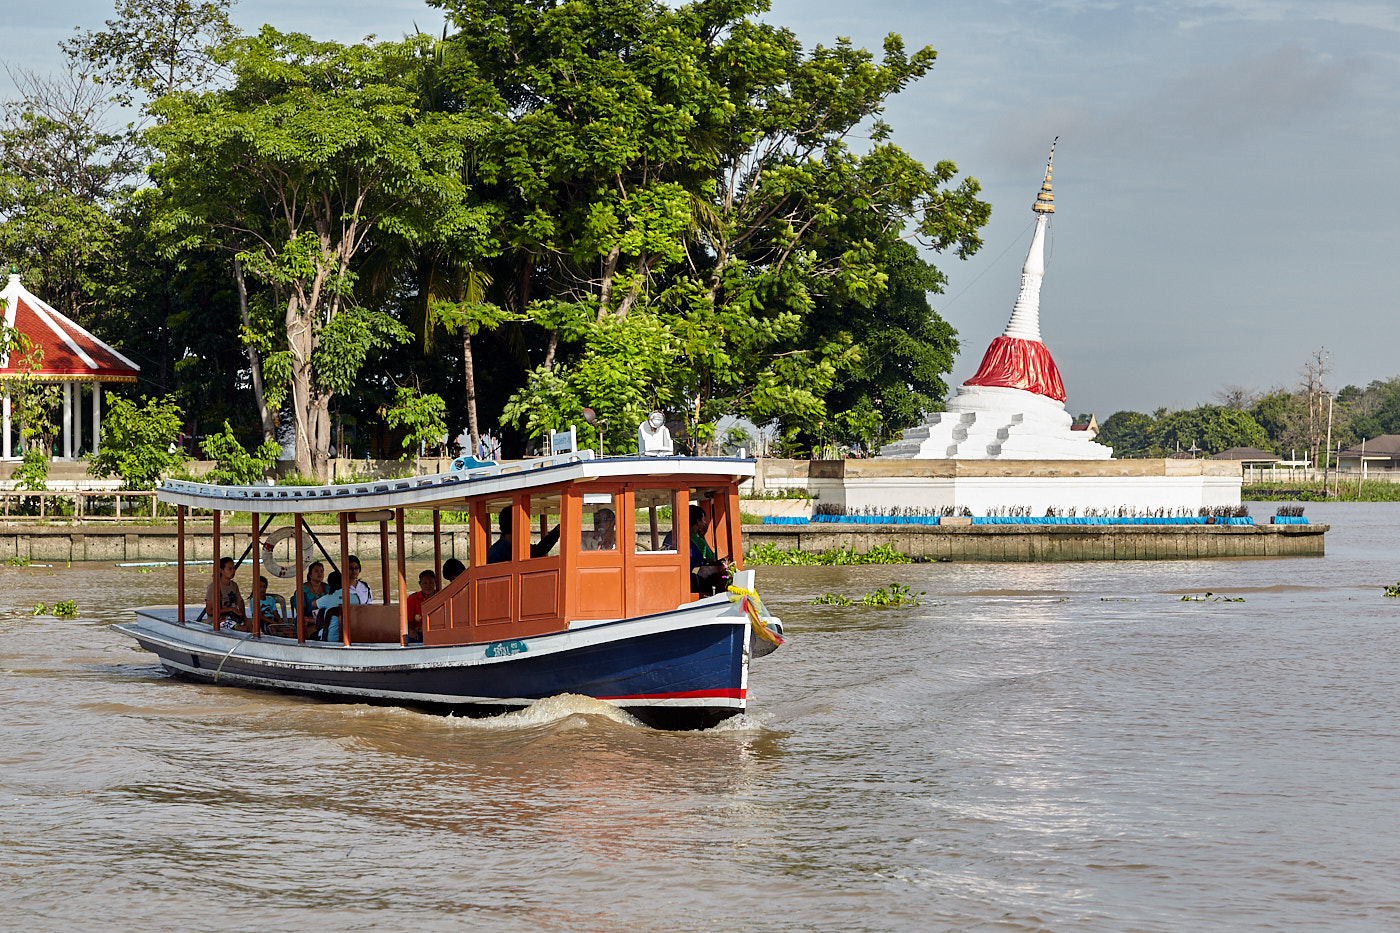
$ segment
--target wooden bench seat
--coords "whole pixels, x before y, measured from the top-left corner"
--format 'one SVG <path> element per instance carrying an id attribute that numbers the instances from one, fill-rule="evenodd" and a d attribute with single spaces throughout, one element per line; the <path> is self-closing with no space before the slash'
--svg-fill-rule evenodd
<path id="1" fill-rule="evenodd" d="M 363 606 L 356 605 L 351 608 L 350 625 L 350 635 L 353 643 L 400 643 L 400 622 L 399 605 L 395 603 L 387 605 L 375 604 Z"/>

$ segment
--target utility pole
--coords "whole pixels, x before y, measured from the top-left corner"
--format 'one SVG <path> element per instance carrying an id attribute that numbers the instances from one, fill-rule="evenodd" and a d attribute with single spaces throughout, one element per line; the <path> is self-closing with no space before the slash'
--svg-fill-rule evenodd
<path id="1" fill-rule="evenodd" d="M 1331 454 L 1330 440 L 1331 436 L 1333 409 L 1333 396 L 1329 394 L 1329 406 L 1326 439 L 1326 444 L 1324 450 L 1324 455 L 1326 458 L 1324 465 L 1324 497 L 1329 496 L 1329 479 L 1328 470 L 1330 466 Z"/>

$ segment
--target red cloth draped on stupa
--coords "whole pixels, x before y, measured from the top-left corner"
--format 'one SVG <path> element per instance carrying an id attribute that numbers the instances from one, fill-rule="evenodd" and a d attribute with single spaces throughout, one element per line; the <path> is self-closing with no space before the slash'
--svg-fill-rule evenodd
<path id="1" fill-rule="evenodd" d="M 1042 395 L 1063 403 L 1066 399 L 1066 393 L 1059 372 L 1047 347 L 1043 343 L 1003 335 L 996 338 L 989 347 L 976 374 L 963 384 L 970 385 L 1015 388 Z"/>

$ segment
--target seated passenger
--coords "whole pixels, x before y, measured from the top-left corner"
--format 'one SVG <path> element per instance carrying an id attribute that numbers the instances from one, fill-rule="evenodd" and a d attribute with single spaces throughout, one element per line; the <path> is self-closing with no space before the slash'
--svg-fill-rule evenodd
<path id="1" fill-rule="evenodd" d="M 451 558 L 443 564 L 442 571 L 444 580 L 449 584 L 453 581 L 465 571 L 465 567 L 462 561 L 455 558 Z"/>
<path id="2" fill-rule="evenodd" d="M 275 597 L 267 593 L 268 579 L 264 576 L 259 576 L 254 593 L 254 602 L 258 609 L 259 628 L 262 633 L 284 637 L 296 637 L 295 624 L 285 621 L 278 610 Z"/>
<path id="3" fill-rule="evenodd" d="M 342 576 L 339 571 L 333 571 L 327 579 L 327 593 L 316 601 L 319 611 L 317 628 L 319 633 L 324 631 L 324 640 L 331 642 L 339 641 L 341 637 L 340 617 L 342 601 Z M 349 595 L 350 605 L 359 605 L 359 597 L 352 591 Z"/>
<path id="4" fill-rule="evenodd" d="M 244 599 L 234 578 L 236 570 L 236 563 L 232 557 L 223 557 L 220 561 L 220 570 L 217 599 L 215 593 L 215 581 L 211 581 L 206 591 L 206 600 L 205 611 L 212 627 L 217 629 L 247 631 Z"/>
<path id="5" fill-rule="evenodd" d="M 498 512 L 498 521 L 500 537 L 488 550 L 486 564 L 511 561 L 513 554 L 512 533 L 512 508 L 508 507 Z M 561 527 L 557 524 L 553 529 L 546 533 L 540 542 L 530 546 L 530 557 L 536 558 L 548 555 L 558 541 Z"/>
<path id="6" fill-rule="evenodd" d="M 410 595 L 407 602 L 408 628 L 408 642 L 413 643 L 423 643 L 423 602 L 438 593 L 437 575 L 431 569 L 422 571 L 419 576 L 420 590 Z"/>
<path id="7" fill-rule="evenodd" d="M 581 537 L 581 545 L 583 551 L 610 551 L 616 549 L 616 517 L 612 509 L 606 508 L 600 508 L 594 514 L 594 530 L 590 532 L 584 532 Z"/>
<path id="8" fill-rule="evenodd" d="M 690 557 L 692 592 L 705 596 L 713 595 L 728 585 L 730 576 L 728 560 L 719 559 L 705 537 L 710 525 L 709 514 L 700 505 L 691 505 L 689 510 L 690 526 Z"/>
<path id="9" fill-rule="evenodd" d="M 344 587 L 358 597 L 358 602 L 352 604 L 368 605 L 373 603 L 372 593 L 368 585 L 360 579 L 361 565 L 359 558 L 353 554 L 346 559 L 347 576 Z"/>
<path id="10" fill-rule="evenodd" d="M 328 592 L 324 579 L 324 564 L 320 561 L 315 561 L 308 566 L 305 581 L 300 588 L 300 592 L 292 595 L 292 606 L 295 611 L 300 611 L 305 618 L 308 626 L 314 627 L 316 612 L 315 601 Z"/>

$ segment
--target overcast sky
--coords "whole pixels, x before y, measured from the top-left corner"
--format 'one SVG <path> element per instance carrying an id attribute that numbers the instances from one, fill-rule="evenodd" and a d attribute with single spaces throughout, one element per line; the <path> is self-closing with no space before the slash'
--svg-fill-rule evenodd
<path id="1" fill-rule="evenodd" d="M 1007 323 L 1030 234 L 1031 210 L 1051 138 L 1060 136 L 1054 180 L 1056 203 L 1041 313 L 1043 335 L 1063 374 L 1072 412 L 1189 407 L 1209 400 L 1224 383 L 1260 390 L 1293 384 L 1309 351 L 1325 346 L 1331 353 L 1334 386 L 1400 376 L 1400 4 L 1390 0 L 1167 0 L 1151 4 L 1104 0 L 775 0 L 768 20 L 792 27 L 808 46 L 844 35 L 873 50 L 893 30 L 911 50 L 927 44 L 940 53 L 934 71 L 893 101 L 887 115 L 897 142 L 926 163 L 948 158 L 981 182 L 994 211 L 982 251 L 968 262 L 935 257 L 951 284 L 932 304 L 960 333 L 964 347 L 952 373 L 957 384 L 972 375 L 986 346 Z M 413 0 L 304 0 L 294 4 L 243 0 L 234 19 L 247 30 L 262 23 L 341 40 L 441 30 L 439 12 Z M 49 0 L 7 23 L 6 64 L 45 71 L 59 66 L 56 44 L 76 27 L 99 28 L 113 7 L 103 0 Z"/>

